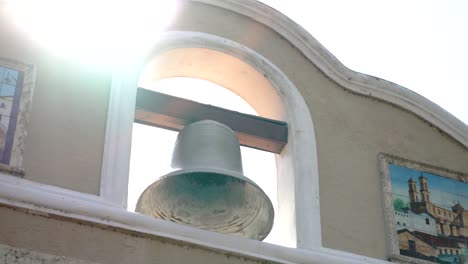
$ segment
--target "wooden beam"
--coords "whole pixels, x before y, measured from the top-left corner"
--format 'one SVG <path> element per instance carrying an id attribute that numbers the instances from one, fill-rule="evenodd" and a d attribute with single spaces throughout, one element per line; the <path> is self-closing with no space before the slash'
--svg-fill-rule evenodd
<path id="1" fill-rule="evenodd" d="M 160 93 L 142 88 L 138 88 L 136 101 L 135 122 L 148 125 L 172 130 L 179 131 L 186 125 L 198 121 L 208 119 L 220 122 L 228 126 L 237 133 L 241 145 L 250 147 L 275 153 L 280 153 L 287 142 L 288 130 L 286 122 L 279 121 L 246 114 L 189 100 Z"/>

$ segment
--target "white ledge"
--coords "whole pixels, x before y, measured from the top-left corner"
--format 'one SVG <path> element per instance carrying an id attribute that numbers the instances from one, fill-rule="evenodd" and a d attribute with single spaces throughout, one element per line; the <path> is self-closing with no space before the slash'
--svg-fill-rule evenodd
<path id="1" fill-rule="evenodd" d="M 286 16 L 266 5 L 254 0 L 191 0 L 193 1 L 211 5 L 235 12 L 248 17 L 272 29 L 294 45 L 299 50 L 315 65 L 330 78 L 345 88 L 355 93 L 383 100 L 409 111 L 413 113 L 437 127 L 452 137 L 466 147 L 468 147 L 468 126 L 439 106 L 422 96 L 412 91 L 401 86 L 379 78 L 354 71 L 346 67 L 340 62 L 324 47 L 304 29 Z"/>
<path id="2" fill-rule="evenodd" d="M 338 264 L 345 263 L 390 263 L 385 261 L 336 250 L 321 248 L 307 250 L 282 247 L 259 241 L 245 239 L 207 231 L 154 218 L 126 211 L 122 208 L 113 206 L 97 196 L 77 192 L 52 186 L 37 183 L 0 173 L 0 204 L 31 210 L 42 213 L 76 219 L 98 224 L 130 230 L 185 242 L 235 254 L 239 254 L 256 258 L 283 263 L 334 263 Z"/>

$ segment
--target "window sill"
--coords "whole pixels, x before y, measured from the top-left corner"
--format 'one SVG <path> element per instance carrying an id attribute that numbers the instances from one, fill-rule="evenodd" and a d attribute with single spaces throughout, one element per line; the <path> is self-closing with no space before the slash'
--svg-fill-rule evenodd
<path id="1" fill-rule="evenodd" d="M 198 245 L 221 251 L 284 263 L 390 263 L 385 261 L 345 252 L 324 248 L 308 249 L 308 250 L 284 247 L 270 244 L 263 242 L 225 235 L 157 219 L 127 211 L 123 208 L 114 205 L 97 196 L 77 192 L 61 188 L 34 182 L 0 173 L 0 204 L 29 210 L 42 214 L 53 215 L 90 222 L 91 223 L 124 229 Z"/>

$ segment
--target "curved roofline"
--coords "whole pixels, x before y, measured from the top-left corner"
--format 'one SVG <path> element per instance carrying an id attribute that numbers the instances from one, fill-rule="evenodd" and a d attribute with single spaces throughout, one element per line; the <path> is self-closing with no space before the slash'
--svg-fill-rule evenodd
<path id="1" fill-rule="evenodd" d="M 464 146 L 468 148 L 468 126 L 451 114 L 436 104 L 424 97 L 404 87 L 383 79 L 354 71 L 346 67 L 312 36 L 307 31 L 283 14 L 264 4 L 254 0 L 190 0 L 192 1 L 207 4 L 229 10 L 248 17 L 270 28 L 282 36 L 294 45 L 307 58 L 327 76 L 343 87 L 354 93 L 371 97 L 385 101 L 411 112 L 442 130 Z"/>

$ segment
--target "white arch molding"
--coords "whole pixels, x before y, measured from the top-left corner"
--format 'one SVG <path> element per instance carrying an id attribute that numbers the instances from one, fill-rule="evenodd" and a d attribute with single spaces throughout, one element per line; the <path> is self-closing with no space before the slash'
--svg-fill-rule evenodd
<path id="1" fill-rule="evenodd" d="M 286 39 L 327 76 L 338 84 L 349 91 L 366 96 L 379 99 L 392 104 L 413 113 L 439 128 L 464 146 L 468 148 L 468 126 L 433 102 L 418 94 L 399 85 L 380 78 L 357 72 L 347 68 L 312 36 L 308 32 L 285 15 L 266 5 L 258 1 L 252 0 L 190 0 L 194 2 L 198 2 L 234 12 L 240 14 L 264 25 L 277 33 Z"/>
<path id="2" fill-rule="evenodd" d="M 318 173 L 315 136 L 310 112 L 303 98 L 287 76 L 268 60 L 249 48 L 233 41 L 209 34 L 197 32 L 169 32 L 163 34 L 157 43 L 141 60 L 128 63 L 113 76 L 109 105 L 101 180 L 100 196 L 107 201 L 125 208 L 127 195 L 132 129 L 134 117 L 136 90 L 140 75 L 149 61 L 157 55 L 184 52 L 187 56 L 190 52 L 205 51 L 220 59 L 233 61 L 238 63 L 227 63 L 227 71 L 235 71 L 237 67 L 244 67 L 244 71 L 250 67 L 255 74 L 268 77 L 268 81 L 257 87 L 254 82 L 249 84 L 250 91 L 243 86 L 251 80 L 238 81 L 242 87 L 222 79 L 216 79 L 217 74 L 206 75 L 206 71 L 199 71 L 180 68 L 180 76 L 204 79 L 217 83 L 239 94 L 260 113 L 270 113 L 270 117 L 284 120 L 288 123 L 289 143 L 277 157 L 278 197 L 278 214 L 275 219 L 285 232 L 280 235 L 291 244 L 301 248 L 321 248 L 321 235 Z M 161 78 L 177 76 L 177 71 L 161 70 L 162 74 L 154 78 Z M 260 91 L 267 100 L 254 100 L 250 95 Z M 276 111 L 272 111 L 272 105 L 276 106 Z M 269 98 L 273 103 L 269 104 Z M 171 60 L 166 58 L 166 62 Z"/>

